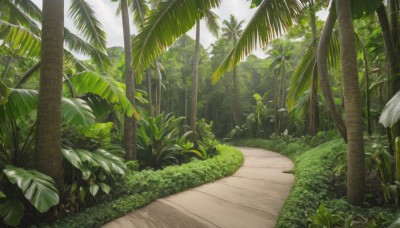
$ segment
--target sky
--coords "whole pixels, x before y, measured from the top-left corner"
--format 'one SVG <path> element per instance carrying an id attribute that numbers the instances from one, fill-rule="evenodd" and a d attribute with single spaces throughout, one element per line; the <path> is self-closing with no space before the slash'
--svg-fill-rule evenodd
<path id="1" fill-rule="evenodd" d="M 107 36 L 108 46 L 123 46 L 123 41 L 122 20 L 120 16 L 116 16 L 117 3 L 106 0 L 87 0 L 88 3 L 91 4 L 95 11 L 97 17 L 103 26 Z M 212 10 L 219 16 L 221 24 L 223 20 L 228 20 L 231 14 L 240 20 L 245 20 L 244 29 L 257 9 L 250 9 L 251 2 L 246 0 L 223 0 L 219 8 Z M 205 24 L 202 21 L 201 26 L 201 36 L 200 41 L 204 48 L 209 48 L 212 43 L 216 41 L 217 38 L 207 31 Z M 72 22 L 67 15 L 70 2 L 70 0 L 65 0 L 65 26 L 72 31 L 76 31 Z M 257 49 L 252 53 L 261 58 L 265 57 L 264 53 L 261 49 Z M 195 37 L 195 29 L 191 29 L 187 34 L 194 39 Z M 41 9 L 42 5 L 42 0 L 31 0 L 35 2 Z M 318 12 L 317 14 L 320 18 L 324 18 L 326 13 L 324 12 Z M 132 22 L 131 34 L 137 32 Z"/>

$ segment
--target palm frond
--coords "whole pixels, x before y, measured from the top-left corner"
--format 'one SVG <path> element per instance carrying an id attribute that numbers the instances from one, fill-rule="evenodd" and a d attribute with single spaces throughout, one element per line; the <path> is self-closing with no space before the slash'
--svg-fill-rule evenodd
<path id="1" fill-rule="evenodd" d="M 67 68 L 71 68 L 71 69 L 75 68 L 78 71 L 86 71 L 88 70 L 84 63 L 80 60 L 75 57 L 69 50 L 65 49 L 64 50 L 64 66 Z"/>
<path id="2" fill-rule="evenodd" d="M 149 11 L 149 7 L 146 1 L 144 0 L 128 0 L 128 5 L 130 9 L 133 14 L 133 18 L 135 25 L 139 28 L 141 28 L 144 24 Z"/>
<path id="3" fill-rule="evenodd" d="M 18 5 L 14 4 L 14 2 L 9 0 L 2 0 L 0 3 L 0 8 L 5 8 L 9 10 L 11 15 L 11 19 L 13 19 L 9 22 L 12 23 L 17 24 L 22 26 L 33 33 L 34 34 L 40 37 L 41 31 L 37 24 L 28 14 L 23 11 L 23 8 Z"/>
<path id="4" fill-rule="evenodd" d="M 307 50 L 307 51 L 302 58 L 294 70 L 291 78 L 290 85 L 286 102 L 287 107 L 289 112 L 295 107 L 299 97 L 304 94 L 304 92 L 310 88 L 311 78 L 312 73 L 316 65 L 316 58 L 314 49 L 312 44 Z"/>
<path id="5" fill-rule="evenodd" d="M 157 7 L 151 11 L 147 19 L 143 28 L 132 44 L 133 54 L 133 64 L 136 72 L 144 72 L 157 56 L 160 54 L 179 37 L 188 31 L 195 25 L 196 21 L 201 18 L 200 12 L 204 10 L 219 6 L 221 0 L 168 0 L 164 1 L 160 1 Z"/>
<path id="6" fill-rule="evenodd" d="M 77 93 L 82 94 L 92 93 L 97 95 L 108 101 L 109 103 L 114 104 L 115 108 L 119 111 L 123 112 L 126 116 L 134 116 L 139 120 L 140 116 L 129 101 L 125 96 L 125 85 L 111 78 L 103 77 L 93 72 L 87 71 L 85 72 L 81 72 L 72 76 L 70 79 L 70 81 L 74 86 Z"/>
<path id="7" fill-rule="evenodd" d="M 0 46 L 4 47 L 9 48 L 15 55 L 29 58 L 33 58 L 35 59 L 39 58 L 40 53 L 41 41 L 40 37 L 39 37 L 30 31 L 21 26 L 12 24 L 2 20 L 0 20 L 0 31 L 5 31 L 0 38 L 3 40 L 3 44 Z"/>
<path id="8" fill-rule="evenodd" d="M 84 54 L 88 55 L 92 57 L 94 62 L 101 68 L 103 68 L 106 66 L 110 65 L 110 61 L 107 55 L 103 50 L 96 47 L 87 42 L 68 30 L 67 28 L 64 28 L 64 41 L 66 45 L 69 49 L 78 53 Z"/>
<path id="9" fill-rule="evenodd" d="M 206 9 L 202 11 L 203 17 L 207 25 L 207 27 L 212 34 L 216 37 L 220 36 L 219 35 L 220 25 L 219 27 L 218 21 L 219 17 L 214 12 L 209 9 Z"/>
<path id="10" fill-rule="evenodd" d="M 106 34 L 101 24 L 96 17 L 95 12 L 89 4 L 84 0 L 72 0 L 71 5 L 68 12 L 71 17 L 74 21 L 75 26 L 85 39 L 88 39 L 91 44 L 97 48 L 104 50 L 106 49 Z"/>
<path id="11" fill-rule="evenodd" d="M 23 11 L 27 14 L 33 19 L 40 22 L 42 19 L 42 12 L 38 6 L 34 4 L 31 0 L 14 0 L 16 5 Z"/>
<path id="12" fill-rule="evenodd" d="M 295 19 L 300 13 L 303 5 L 297 0 L 289 0 L 285 1 L 279 0 L 264 0 L 250 21 L 239 40 L 223 62 L 215 72 L 212 77 L 213 83 L 216 83 L 227 71 L 232 70 L 234 66 L 246 56 L 248 55 L 259 45 L 263 47 L 267 45 L 271 40 L 281 35 L 293 25 Z"/>

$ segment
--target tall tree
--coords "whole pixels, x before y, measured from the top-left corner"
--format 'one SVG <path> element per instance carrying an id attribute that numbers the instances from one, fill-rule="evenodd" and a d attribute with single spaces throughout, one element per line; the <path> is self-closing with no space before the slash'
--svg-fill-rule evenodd
<path id="1" fill-rule="evenodd" d="M 200 61 L 200 20 L 196 20 L 196 39 L 194 59 L 193 68 L 192 92 L 191 105 L 191 110 L 190 127 L 192 132 L 196 133 L 196 126 L 197 110 L 198 88 L 199 63 Z M 218 36 L 219 30 L 218 20 L 218 16 L 213 12 L 209 9 L 202 10 L 203 17 L 205 20 L 208 28 L 212 33 L 213 35 Z M 194 138 L 196 135 L 194 133 Z"/>
<path id="2" fill-rule="evenodd" d="M 61 143 L 61 106 L 62 86 L 63 70 L 64 16 L 64 0 L 43 0 L 42 32 L 41 63 L 38 107 L 36 132 L 35 165 L 36 169 L 53 178 L 61 192 L 64 183 L 62 166 Z"/>
<path id="3" fill-rule="evenodd" d="M 229 21 L 225 20 L 223 22 L 224 27 L 222 29 L 222 36 L 233 43 L 233 45 L 236 45 L 243 31 L 242 28 L 244 22 L 242 19 L 239 23 L 238 20 L 232 15 L 230 15 Z M 239 103 L 239 97 L 238 84 L 236 66 L 234 66 L 233 69 L 233 81 L 234 103 L 234 116 L 235 124 L 238 126 L 242 125 L 241 124 L 241 118 L 240 120 L 241 115 Z"/>
<path id="4" fill-rule="evenodd" d="M 127 98 L 132 104 L 135 108 L 135 84 L 134 80 L 135 76 L 132 67 L 132 50 L 131 46 L 130 25 L 128 7 L 127 0 L 121 0 L 120 2 L 122 19 L 124 38 L 125 60 L 126 94 Z M 135 118 L 131 117 L 125 116 L 124 123 L 124 142 L 126 153 L 126 157 L 128 160 L 132 160 L 136 159 L 136 132 L 137 124 Z"/>
<path id="5" fill-rule="evenodd" d="M 355 45 L 356 43 L 353 22 L 350 0 L 336 0 L 336 8 L 339 27 L 340 53 L 344 97 L 345 113 L 345 121 L 347 128 L 348 152 L 347 194 L 347 198 L 350 203 L 354 205 L 359 205 L 363 202 L 365 194 L 365 167 L 363 133 L 362 111 L 361 104 L 361 99 L 358 76 L 357 54 Z"/>
<path id="6" fill-rule="evenodd" d="M 309 114 L 309 122 L 308 131 L 309 135 L 314 136 L 316 135 L 317 131 L 317 124 L 318 108 L 317 103 L 318 103 L 317 99 L 318 95 L 318 72 L 317 68 L 314 68 L 312 76 L 311 87 L 310 95 Z M 313 45 L 312 43 L 314 50 L 314 55 L 316 54 L 317 48 L 317 32 L 316 21 L 314 0 L 310 0 L 309 10 L 310 14 L 310 21 L 312 33 Z"/>

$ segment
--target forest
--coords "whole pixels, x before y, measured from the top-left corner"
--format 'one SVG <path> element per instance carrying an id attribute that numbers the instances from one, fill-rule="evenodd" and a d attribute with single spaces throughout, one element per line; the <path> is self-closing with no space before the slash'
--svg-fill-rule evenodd
<path id="1" fill-rule="evenodd" d="M 248 159 L 236 148 L 240 146 L 270 150 L 290 158 L 296 167 L 286 172 L 294 175 L 294 183 L 276 218 L 276 227 L 400 227 L 399 207 L 400 199 L 400 0 L 240 0 L 255 13 L 248 22 L 238 12 L 222 19 L 215 11 L 225 0 L 104 0 L 116 6 L 115 15 L 120 23 L 114 26 L 124 34 L 121 46 L 110 46 L 108 41 L 113 34 L 108 34 L 99 19 L 102 15 L 95 8 L 96 0 L 0 0 L 0 227 L 99 227 L 162 198 L 233 175 Z M 201 39 L 204 34 L 212 34 L 214 40 L 209 47 L 202 46 Z M 68 28 L 65 21 L 72 21 L 74 28 Z M 194 31 L 194 37 L 189 35 L 190 30 Z"/>

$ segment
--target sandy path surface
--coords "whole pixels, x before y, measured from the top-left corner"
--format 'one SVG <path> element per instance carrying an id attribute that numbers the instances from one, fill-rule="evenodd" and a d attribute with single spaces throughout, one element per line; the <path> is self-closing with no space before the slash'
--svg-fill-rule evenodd
<path id="1" fill-rule="evenodd" d="M 224 178 L 212 183 L 207 184 L 161 199 L 157 200 L 145 207 L 130 213 L 107 224 L 103 227 L 110 228 L 129 228 L 133 227 L 142 228 L 174 228 L 178 227 L 185 228 L 210 227 L 239 228 L 274 227 L 278 213 L 289 194 L 295 176 L 282 172 L 293 169 L 294 166 L 290 159 L 277 153 L 260 149 L 239 147 L 245 157 L 244 165 L 232 176 Z"/>

